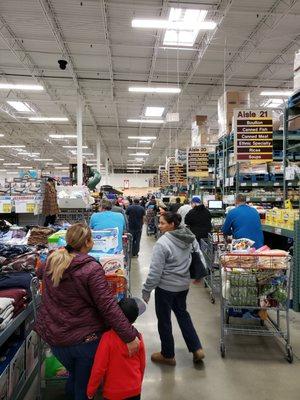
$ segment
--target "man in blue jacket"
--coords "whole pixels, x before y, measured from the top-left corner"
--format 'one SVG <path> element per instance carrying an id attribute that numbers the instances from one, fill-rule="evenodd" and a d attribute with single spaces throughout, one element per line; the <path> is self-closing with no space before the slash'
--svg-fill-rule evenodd
<path id="1" fill-rule="evenodd" d="M 255 242 L 253 246 L 257 249 L 263 246 L 264 242 L 264 238 L 261 223 L 260 217 L 256 209 L 247 205 L 246 202 L 246 197 L 242 194 L 238 194 L 235 198 L 236 208 L 230 211 L 227 216 L 223 225 L 222 230 L 225 235 L 232 235 L 234 239 L 245 238 L 251 239 Z"/>

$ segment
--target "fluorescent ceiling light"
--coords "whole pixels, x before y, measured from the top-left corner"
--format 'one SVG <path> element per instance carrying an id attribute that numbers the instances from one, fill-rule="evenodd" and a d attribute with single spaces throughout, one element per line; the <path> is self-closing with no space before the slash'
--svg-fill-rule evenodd
<path id="1" fill-rule="evenodd" d="M 16 168 L 21 169 L 33 169 L 33 166 L 19 166 Z"/>
<path id="2" fill-rule="evenodd" d="M 23 145 L 0 145 L 0 148 L 24 148 L 27 146 Z"/>
<path id="3" fill-rule="evenodd" d="M 32 113 L 35 111 L 26 103 L 21 101 L 7 101 L 8 104 L 12 107 L 19 112 Z"/>
<path id="4" fill-rule="evenodd" d="M 201 22 L 197 25 L 189 25 L 185 22 L 173 22 L 168 20 L 158 19 L 132 19 L 132 27 L 136 28 L 155 29 L 160 29 L 175 30 L 179 31 L 184 30 L 190 30 L 194 29 L 201 30 L 211 30 L 216 27 L 216 23 L 211 21 L 205 21 Z M 186 10 L 189 11 L 193 11 L 197 14 L 197 10 Z"/>
<path id="5" fill-rule="evenodd" d="M 127 122 L 130 123 L 143 123 L 156 124 L 160 124 L 164 123 L 164 120 L 160 119 L 152 119 L 154 120 L 148 119 L 150 120 L 144 119 L 127 119 Z"/>
<path id="6" fill-rule="evenodd" d="M 55 139 L 66 139 L 77 138 L 77 135 L 71 134 L 50 134 L 49 137 Z"/>
<path id="7" fill-rule="evenodd" d="M 294 91 L 290 91 L 286 90 L 287 91 L 263 91 L 259 94 L 262 96 L 285 96 L 287 97 L 292 96 L 293 92 Z"/>
<path id="8" fill-rule="evenodd" d="M 140 162 L 145 162 L 144 158 L 138 157 L 137 158 L 136 156 L 135 161 Z"/>
<path id="9" fill-rule="evenodd" d="M 146 106 L 145 116 L 148 117 L 160 117 L 162 116 L 164 111 L 164 107 L 154 107 L 148 106 L 147 108 Z"/>
<path id="10" fill-rule="evenodd" d="M 173 94 L 180 93 L 181 91 L 181 89 L 177 87 L 150 87 L 147 86 L 143 87 L 130 87 L 128 88 L 129 92 L 148 93 L 168 93 Z"/>
<path id="11" fill-rule="evenodd" d="M 263 103 L 263 107 L 272 108 L 277 108 L 281 106 L 284 102 L 284 100 L 282 99 L 277 98 L 277 100 L 275 97 L 274 99 L 270 99 Z"/>
<path id="12" fill-rule="evenodd" d="M 68 170 L 70 169 L 66 166 L 57 166 L 55 167 L 54 168 L 54 169 L 61 170 Z"/>
<path id="13" fill-rule="evenodd" d="M 15 171 L 7 171 L 7 174 L 16 175 L 19 173 Z"/>
<path id="14" fill-rule="evenodd" d="M 4 137 L 4 134 L 0 134 L 0 137 Z"/>
<path id="15" fill-rule="evenodd" d="M 153 148 L 151 147 L 127 147 L 128 149 L 137 150 L 150 150 Z"/>
<path id="16" fill-rule="evenodd" d="M 35 158 L 34 161 L 44 162 L 49 161 L 53 161 L 53 159 L 47 158 Z"/>
<path id="17" fill-rule="evenodd" d="M 20 165 L 20 163 L 3 163 L 4 166 L 16 166 Z"/>
<path id="18" fill-rule="evenodd" d="M 156 136 L 128 136 L 128 139 L 143 140 L 143 139 L 146 140 L 155 140 L 156 138 Z"/>
<path id="19" fill-rule="evenodd" d="M 68 118 L 64 117 L 30 117 L 28 118 L 30 121 L 37 122 L 43 122 L 47 121 L 58 122 L 68 121 Z"/>
<path id="20" fill-rule="evenodd" d="M 15 90 L 34 91 L 40 91 L 44 90 L 43 86 L 39 85 L 20 84 L 1 83 L 0 84 L 0 89 L 9 90 Z"/>
<path id="21" fill-rule="evenodd" d="M 127 170 L 141 170 L 141 168 L 139 167 L 127 167 Z"/>
<path id="22" fill-rule="evenodd" d="M 6 169 L 0 169 L 0 172 L 6 172 L 8 170 Z"/>
<path id="23" fill-rule="evenodd" d="M 149 143 L 150 145 L 151 141 L 149 140 L 140 140 L 139 143 L 148 144 Z"/>
<path id="24" fill-rule="evenodd" d="M 128 155 L 133 156 L 149 156 L 149 154 L 148 153 L 138 152 L 136 153 L 131 153 Z"/>
<path id="25" fill-rule="evenodd" d="M 94 156 L 94 153 L 82 153 L 82 156 L 86 157 L 87 156 Z M 70 150 L 70 151 L 73 155 L 77 155 L 77 150 Z"/>
<path id="26" fill-rule="evenodd" d="M 77 149 L 77 145 L 65 145 L 61 147 L 65 148 L 72 149 Z M 87 149 L 89 147 L 87 146 L 82 146 L 83 149 Z"/>
<path id="27" fill-rule="evenodd" d="M 0 161 L 4 161 L 4 159 L 0 158 Z"/>
<path id="28" fill-rule="evenodd" d="M 63 163 L 50 162 L 45 165 L 50 166 L 61 166 L 62 164 Z"/>

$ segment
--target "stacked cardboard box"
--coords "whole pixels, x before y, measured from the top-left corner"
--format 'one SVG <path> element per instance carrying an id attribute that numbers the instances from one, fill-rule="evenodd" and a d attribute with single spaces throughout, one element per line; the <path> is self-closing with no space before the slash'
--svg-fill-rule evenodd
<path id="1" fill-rule="evenodd" d="M 250 93 L 246 91 L 227 91 L 219 98 L 218 103 L 218 115 L 219 133 L 219 137 L 229 134 L 232 130 L 233 126 L 232 127 L 232 122 L 234 109 L 246 109 L 250 107 Z"/>
<path id="2" fill-rule="evenodd" d="M 204 145 L 201 142 L 206 140 L 206 138 L 208 134 L 208 129 L 207 116 L 205 115 L 195 115 L 192 120 L 191 141 L 192 147 L 196 147 Z"/>

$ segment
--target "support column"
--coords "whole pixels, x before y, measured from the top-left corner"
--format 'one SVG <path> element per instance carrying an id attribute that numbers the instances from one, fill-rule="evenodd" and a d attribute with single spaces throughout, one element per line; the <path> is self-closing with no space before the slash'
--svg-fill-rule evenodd
<path id="1" fill-rule="evenodd" d="M 77 104 L 77 185 L 81 186 L 83 183 L 83 167 L 82 146 L 82 101 L 80 97 L 78 95 Z"/>
<path id="2" fill-rule="evenodd" d="M 109 167 L 108 160 L 109 162 L 108 158 L 106 158 L 105 165 L 105 177 L 106 185 L 109 185 Z"/>
<path id="3" fill-rule="evenodd" d="M 97 169 L 98 172 L 100 172 L 101 166 L 101 144 L 99 135 L 97 135 L 96 150 Z"/>

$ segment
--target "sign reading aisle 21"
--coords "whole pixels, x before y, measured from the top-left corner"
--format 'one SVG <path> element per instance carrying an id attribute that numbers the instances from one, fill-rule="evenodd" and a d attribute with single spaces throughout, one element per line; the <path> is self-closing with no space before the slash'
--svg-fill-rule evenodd
<path id="1" fill-rule="evenodd" d="M 235 143 L 235 151 L 236 161 L 249 161 L 252 163 L 256 163 L 269 162 L 273 161 L 273 122 L 272 111 L 263 109 L 261 110 L 234 110 L 234 121 Z"/>

